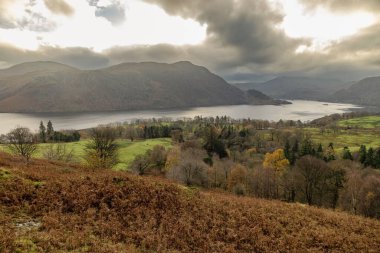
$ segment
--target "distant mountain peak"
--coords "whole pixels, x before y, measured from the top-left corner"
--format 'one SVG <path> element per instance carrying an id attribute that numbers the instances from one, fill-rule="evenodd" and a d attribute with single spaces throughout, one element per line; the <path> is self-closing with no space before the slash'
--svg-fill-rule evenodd
<path id="1" fill-rule="evenodd" d="M 71 66 L 51 61 L 36 61 L 34 62 L 28 62 L 22 63 L 9 67 L 10 68 L 0 70 L 0 79 L 2 75 L 3 76 L 21 75 L 33 72 L 47 72 L 64 71 L 68 71 L 79 70 Z"/>

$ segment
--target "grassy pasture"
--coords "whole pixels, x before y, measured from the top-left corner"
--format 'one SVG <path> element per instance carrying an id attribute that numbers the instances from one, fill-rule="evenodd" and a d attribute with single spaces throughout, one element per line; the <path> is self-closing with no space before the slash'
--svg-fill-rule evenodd
<path id="1" fill-rule="evenodd" d="M 306 128 L 305 131 L 311 134 L 311 137 L 315 143 L 322 143 L 322 145 L 326 147 L 329 143 L 333 143 L 336 150 L 338 151 L 342 150 L 345 146 L 349 147 L 353 151 L 358 150 L 361 145 L 366 145 L 367 147 L 371 147 L 375 148 L 380 147 L 380 131 L 372 129 L 360 129 L 340 130 L 336 133 L 324 133 L 322 134 L 320 128 Z"/>
<path id="2" fill-rule="evenodd" d="M 342 120 L 338 122 L 338 125 L 342 127 L 361 128 L 373 129 L 376 128 L 380 129 L 380 116 L 369 116 L 365 117 L 362 117 L 345 120 Z"/>
<path id="3" fill-rule="evenodd" d="M 115 167 L 115 169 L 120 170 L 126 170 L 135 157 L 140 154 L 144 154 L 147 150 L 151 149 L 156 145 L 161 145 L 166 148 L 170 148 L 172 146 L 171 139 L 167 138 L 158 138 L 160 139 L 139 140 L 132 142 L 129 140 L 118 140 L 117 142 L 120 147 L 119 152 L 119 158 L 120 162 Z M 82 140 L 78 142 L 66 143 L 66 148 L 68 151 L 73 150 L 74 160 L 78 162 L 84 162 L 83 157 L 85 153 L 86 144 L 90 141 L 86 140 Z M 47 150 L 50 144 L 48 142 L 44 144 L 39 144 L 39 148 L 34 156 L 36 158 L 43 158 L 43 154 L 45 150 Z M 7 151 L 7 149 L 5 146 L 1 146 L 0 150 Z"/>

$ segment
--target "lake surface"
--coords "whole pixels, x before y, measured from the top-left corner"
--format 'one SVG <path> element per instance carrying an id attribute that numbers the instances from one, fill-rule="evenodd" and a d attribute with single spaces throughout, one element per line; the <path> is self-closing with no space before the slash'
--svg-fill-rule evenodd
<path id="1" fill-rule="evenodd" d="M 51 120 L 56 130 L 67 129 L 81 129 L 94 127 L 100 124 L 104 124 L 118 122 L 127 122 L 138 119 L 163 118 L 177 119 L 182 118 L 192 118 L 196 116 L 212 117 L 225 115 L 232 118 L 239 119 L 247 118 L 277 121 L 281 119 L 286 120 L 295 120 L 308 121 L 331 114 L 348 112 L 355 108 L 360 108 L 359 106 L 348 104 L 330 103 L 324 102 L 297 100 L 289 100 L 294 104 L 277 106 L 269 105 L 241 105 L 225 106 L 203 107 L 175 110 L 156 110 L 134 111 L 93 112 L 83 113 L 35 113 L 31 114 L 17 113 L 0 113 L 0 134 L 6 133 L 10 130 L 18 126 L 24 126 L 36 131 L 38 130 L 39 122 L 44 121 L 46 126 L 47 121 Z"/>

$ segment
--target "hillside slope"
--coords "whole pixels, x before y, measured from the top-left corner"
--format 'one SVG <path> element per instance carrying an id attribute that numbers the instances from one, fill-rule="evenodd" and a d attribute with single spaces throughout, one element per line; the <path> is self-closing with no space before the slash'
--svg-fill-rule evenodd
<path id="1" fill-rule="evenodd" d="M 50 62 L 23 63 L 0 72 L 0 112 L 60 112 L 125 110 L 171 108 L 202 106 L 242 104 L 247 103 L 246 94 L 228 83 L 220 77 L 210 72 L 206 68 L 194 65 L 189 62 L 178 62 L 173 64 L 151 63 L 126 63 L 99 70 L 80 70 L 61 64 Z"/>
<path id="2" fill-rule="evenodd" d="M 283 77 L 279 77 L 269 81 L 262 83 L 255 83 L 235 84 L 236 87 L 241 87 L 242 90 L 255 89 L 264 93 L 272 97 L 282 99 L 300 99 L 319 100 L 323 100 L 327 97 L 339 90 L 344 88 L 350 85 L 339 80 L 321 79 L 317 78 L 301 77 Z"/>
<path id="3" fill-rule="evenodd" d="M 364 105 L 380 106 L 380 77 L 368 77 L 370 78 L 365 78 L 346 89 L 341 90 L 337 92 L 332 96 L 330 100 L 335 101 L 351 103 L 355 104 Z"/>
<path id="4" fill-rule="evenodd" d="M 50 163 L 43 161 L 36 161 L 27 168 L 18 160 L 0 152 L 1 163 L 0 178 L 0 252 L 169 252 L 376 252 L 380 247 L 380 221 L 368 219 L 337 212 L 295 204 L 249 198 L 241 198 L 213 192 L 200 192 L 195 189 L 179 186 L 157 178 L 141 178 L 122 172 L 86 170 L 64 164 Z"/>

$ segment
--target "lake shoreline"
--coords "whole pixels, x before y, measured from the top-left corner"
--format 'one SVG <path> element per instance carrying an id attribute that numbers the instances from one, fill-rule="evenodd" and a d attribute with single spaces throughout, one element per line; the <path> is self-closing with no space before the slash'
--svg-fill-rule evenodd
<path id="1" fill-rule="evenodd" d="M 56 130 L 71 129 L 85 129 L 111 123 L 135 121 L 139 119 L 143 120 L 155 118 L 158 119 L 162 118 L 169 119 L 193 118 L 197 116 L 207 117 L 226 116 L 236 119 L 257 119 L 273 121 L 284 120 L 300 120 L 304 122 L 319 118 L 330 114 L 350 112 L 358 109 L 362 109 L 362 107 L 350 104 L 335 103 L 303 100 L 289 100 L 293 104 L 275 105 L 236 105 L 200 107 L 168 109 L 125 111 L 91 112 L 55 113 L 0 113 L 0 134 L 6 133 L 10 130 L 18 126 L 25 126 L 30 128 L 35 132 L 38 128 L 40 121 L 46 122 L 51 119 Z"/>

